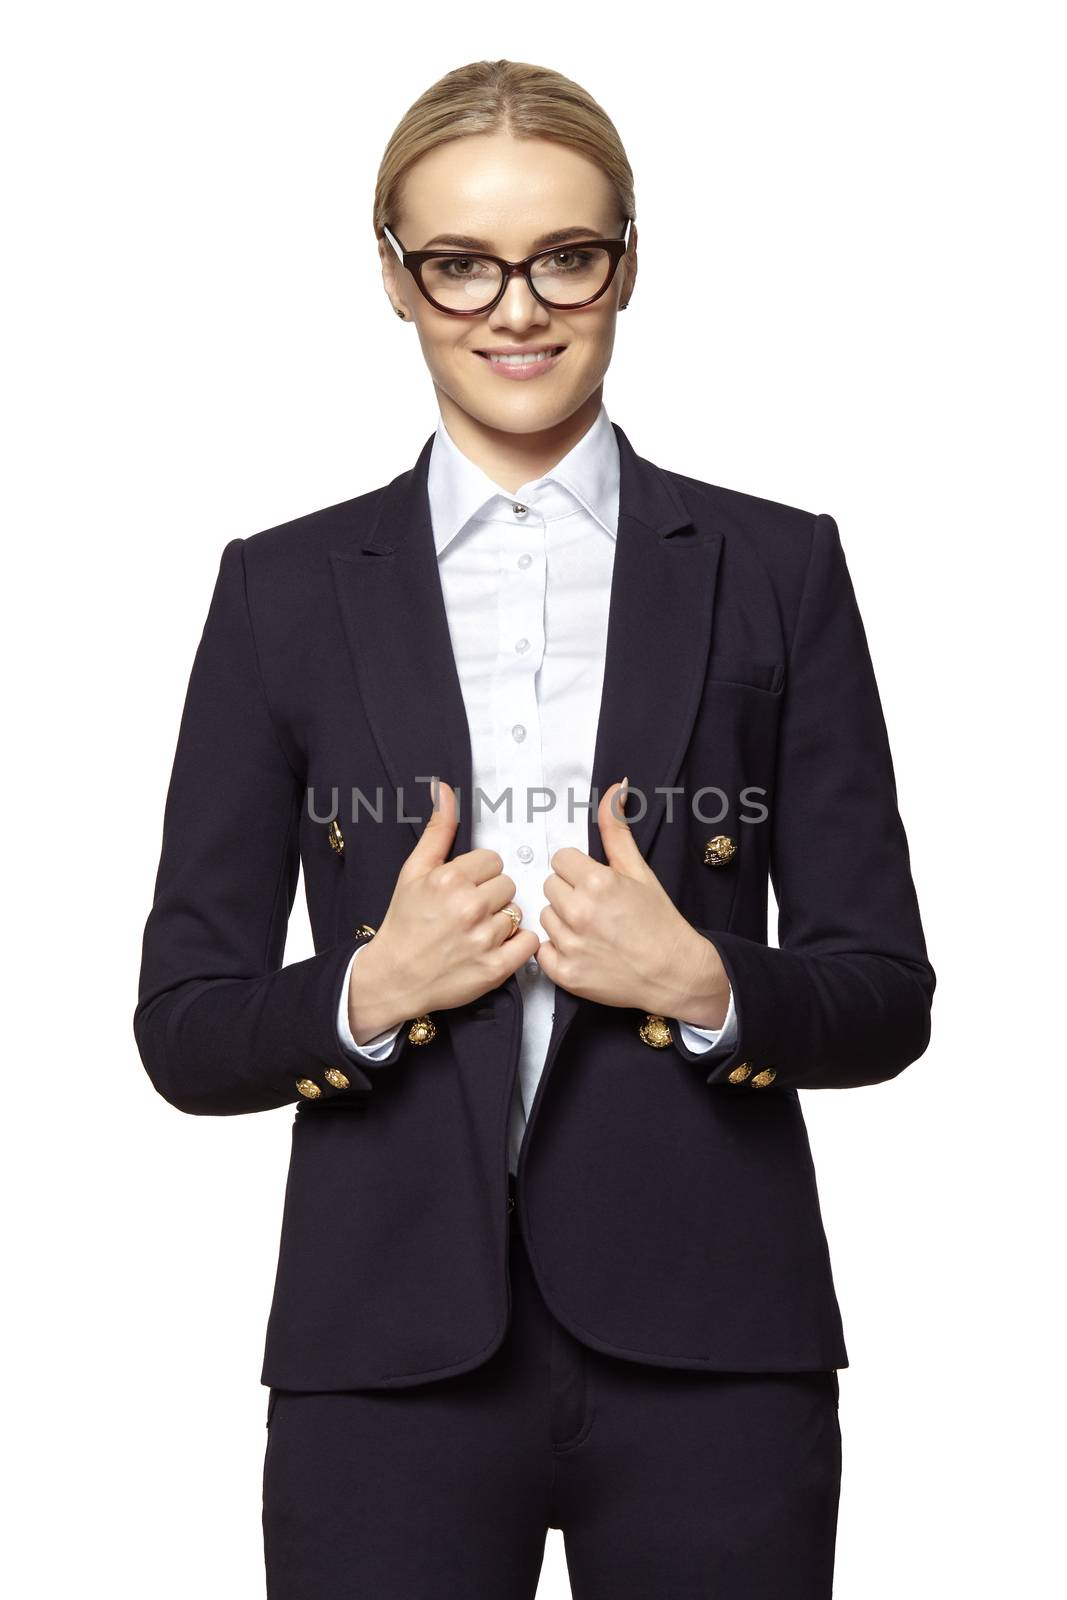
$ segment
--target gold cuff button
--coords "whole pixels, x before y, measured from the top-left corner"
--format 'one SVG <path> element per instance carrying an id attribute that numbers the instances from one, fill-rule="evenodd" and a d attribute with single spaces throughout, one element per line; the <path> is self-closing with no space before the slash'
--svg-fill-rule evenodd
<path id="1" fill-rule="evenodd" d="M 327 1081 L 334 1087 L 340 1089 L 345 1089 L 350 1087 L 350 1080 L 339 1068 L 333 1067 L 326 1068 L 324 1075 Z"/>
<path id="2" fill-rule="evenodd" d="M 755 1074 L 751 1080 L 751 1086 L 758 1087 L 766 1086 L 773 1082 L 776 1076 L 776 1070 L 772 1067 L 768 1067 Z"/>
<path id="3" fill-rule="evenodd" d="M 436 1035 L 436 1027 L 428 1014 L 415 1019 L 409 1029 L 407 1037 L 409 1042 L 415 1045 L 420 1045 L 430 1042 Z"/>
<path id="4" fill-rule="evenodd" d="M 308 1078 L 296 1079 L 296 1086 L 301 1094 L 310 1099 L 321 1097 L 322 1091 L 320 1087 L 312 1080 Z"/>
<path id="5" fill-rule="evenodd" d="M 754 1064 L 750 1061 L 745 1060 L 738 1064 L 727 1076 L 727 1080 L 732 1084 L 739 1084 L 745 1081 L 752 1074 Z"/>
<path id="6" fill-rule="evenodd" d="M 645 1019 L 639 1027 L 639 1033 L 642 1040 L 648 1045 L 654 1048 L 663 1048 L 671 1045 L 672 1039 L 669 1025 L 663 1016 L 655 1014 L 646 1014 Z"/>
<path id="7" fill-rule="evenodd" d="M 727 835 L 717 835 L 706 841 L 704 853 L 704 864 L 717 867 L 726 865 L 735 857 L 737 850 L 736 842 Z"/>
<path id="8" fill-rule="evenodd" d="M 343 855 L 345 847 L 343 833 L 336 819 L 332 819 L 329 825 L 327 836 L 330 847 L 336 854 Z"/>

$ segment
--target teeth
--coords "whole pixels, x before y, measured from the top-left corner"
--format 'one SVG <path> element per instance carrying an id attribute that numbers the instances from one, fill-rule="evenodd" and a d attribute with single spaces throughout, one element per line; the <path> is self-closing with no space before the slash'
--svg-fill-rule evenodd
<path id="1" fill-rule="evenodd" d="M 545 361 L 557 353 L 559 346 L 551 350 L 530 354 L 526 353 L 516 354 L 501 354 L 489 353 L 489 358 L 493 363 L 502 364 L 533 364 Z"/>

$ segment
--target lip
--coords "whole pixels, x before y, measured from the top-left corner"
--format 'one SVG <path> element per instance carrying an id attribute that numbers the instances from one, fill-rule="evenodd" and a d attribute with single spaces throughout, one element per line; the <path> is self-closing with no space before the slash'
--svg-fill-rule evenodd
<path id="1" fill-rule="evenodd" d="M 560 347 L 557 354 L 535 363 L 493 363 L 487 355 L 479 351 L 472 352 L 477 358 L 482 360 L 494 375 L 513 381 L 529 381 L 537 378 L 552 370 L 566 352 L 567 346 Z M 496 352 L 514 354 L 535 353 L 535 347 L 516 347 L 512 350 Z"/>

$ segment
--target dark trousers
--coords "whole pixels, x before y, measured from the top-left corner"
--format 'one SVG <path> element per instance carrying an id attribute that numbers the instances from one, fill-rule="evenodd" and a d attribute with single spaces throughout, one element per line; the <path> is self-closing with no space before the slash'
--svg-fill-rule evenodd
<path id="1" fill-rule="evenodd" d="M 321 1392 L 270 1390 L 263 1478 L 263 1526 L 268 1600 L 534 1600 L 548 1527 L 562 1529 L 573 1600 L 830 1600 L 842 1462 L 837 1373 L 706 1373 L 648 1366 L 601 1354 L 576 1341 L 550 1314 L 535 1283 L 514 1210 L 511 1214 L 512 1321 L 503 1344 L 482 1366 L 458 1376 L 401 1390 Z"/>

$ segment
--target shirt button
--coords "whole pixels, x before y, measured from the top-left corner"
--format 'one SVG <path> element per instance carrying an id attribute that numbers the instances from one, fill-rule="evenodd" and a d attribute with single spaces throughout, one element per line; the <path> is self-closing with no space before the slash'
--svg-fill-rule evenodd
<path id="1" fill-rule="evenodd" d="M 529 639 L 522 637 L 515 641 L 515 651 L 520 654 L 525 652 L 529 647 Z"/>
<path id="2" fill-rule="evenodd" d="M 517 517 L 526 516 L 528 508 L 524 505 L 519 503 L 513 503 L 513 511 Z"/>
<path id="3" fill-rule="evenodd" d="M 533 859 L 534 853 L 533 848 L 528 845 L 524 844 L 517 849 L 517 857 L 524 863 L 528 863 Z"/>
<path id="4" fill-rule="evenodd" d="M 526 730 L 524 726 L 520 724 L 515 724 L 512 728 L 512 736 L 516 742 L 522 742 L 526 735 Z"/>
<path id="5" fill-rule="evenodd" d="M 523 552 L 519 557 L 517 564 L 520 568 L 524 569 L 530 566 L 532 559 L 531 554 Z"/>

